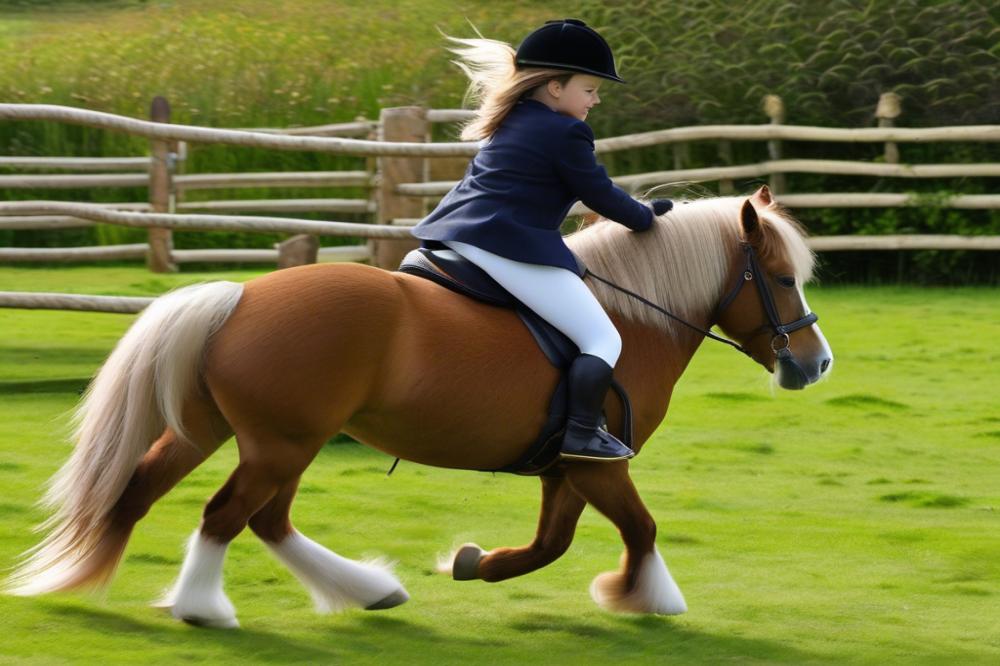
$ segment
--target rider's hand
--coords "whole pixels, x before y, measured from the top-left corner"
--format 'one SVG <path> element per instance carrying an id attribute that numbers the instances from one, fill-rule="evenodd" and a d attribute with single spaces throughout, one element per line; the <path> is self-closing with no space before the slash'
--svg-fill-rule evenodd
<path id="1" fill-rule="evenodd" d="M 655 199 L 649 204 L 654 213 L 658 217 L 668 212 L 673 208 L 673 204 L 672 200 L 666 199 Z"/>

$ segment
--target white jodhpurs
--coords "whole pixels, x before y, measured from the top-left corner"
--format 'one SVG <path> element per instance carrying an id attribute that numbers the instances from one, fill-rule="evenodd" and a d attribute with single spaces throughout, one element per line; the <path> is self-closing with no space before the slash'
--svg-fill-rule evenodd
<path id="1" fill-rule="evenodd" d="M 600 357 L 613 368 L 621 352 L 622 343 L 620 335 L 603 308 L 581 278 L 565 268 L 521 262 L 502 257 L 471 245 L 455 241 L 442 241 L 446 246 L 478 266 L 529 308 L 571 339 L 578 347 L 580 352 Z"/>

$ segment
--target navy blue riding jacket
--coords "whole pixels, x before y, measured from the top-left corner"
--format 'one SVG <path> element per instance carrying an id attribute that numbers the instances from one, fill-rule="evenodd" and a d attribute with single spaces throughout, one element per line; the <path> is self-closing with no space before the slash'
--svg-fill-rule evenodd
<path id="1" fill-rule="evenodd" d="M 635 231 L 644 231 L 654 223 L 652 210 L 615 185 L 595 158 L 593 133 L 585 122 L 557 112 L 538 100 L 521 99 L 513 108 L 471 162 L 463 178 L 412 231 L 425 247 L 440 248 L 439 242 L 451 240 L 466 243 L 512 260 L 561 267 L 577 273 L 577 262 L 561 237 L 559 228 L 571 206 L 579 200 L 598 213 Z"/>

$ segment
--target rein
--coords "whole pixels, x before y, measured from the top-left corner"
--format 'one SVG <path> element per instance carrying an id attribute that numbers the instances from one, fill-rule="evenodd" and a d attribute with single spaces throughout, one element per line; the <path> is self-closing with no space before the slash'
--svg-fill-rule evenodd
<path id="1" fill-rule="evenodd" d="M 818 316 L 811 312 L 803 317 L 786 324 L 781 323 L 770 289 L 762 278 L 755 281 L 769 323 L 763 325 L 752 334 L 748 341 L 753 339 L 762 332 L 769 329 L 774 333 L 771 343 L 771 348 L 777 358 L 790 358 L 789 343 L 789 334 L 818 321 Z M 636 299 L 646 305 L 706 337 L 730 346 L 752 358 L 750 351 L 745 346 L 688 322 L 638 294 L 597 275 L 587 268 L 584 277 L 589 276 L 611 287 Z M 744 270 L 728 293 L 723 297 L 715 311 L 715 319 L 732 303 L 747 282 L 754 281 L 754 275 L 763 275 L 753 247 L 749 243 L 740 242 L 746 256 L 746 261 Z M 777 347 L 776 341 L 782 345 Z"/>
<path id="2" fill-rule="evenodd" d="M 674 320 L 696 331 L 709 338 L 728 345 L 748 356 L 751 354 L 743 346 L 733 341 L 713 333 L 712 332 L 690 323 L 638 294 L 613 283 L 606 279 L 601 277 L 594 273 L 588 268 L 584 276 L 589 276 L 611 287 L 636 299 L 648 306 Z"/>

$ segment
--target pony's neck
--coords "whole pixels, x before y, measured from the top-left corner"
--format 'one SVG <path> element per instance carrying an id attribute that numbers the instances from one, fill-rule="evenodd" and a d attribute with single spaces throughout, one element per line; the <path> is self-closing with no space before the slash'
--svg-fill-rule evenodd
<path id="1" fill-rule="evenodd" d="M 685 370 L 703 338 L 698 334 L 671 335 L 661 328 L 644 323 L 624 319 L 613 313 L 612 318 L 622 337 L 622 352 L 615 366 L 614 377 L 628 392 L 633 412 L 633 424 L 634 444 L 638 447 L 649 438 L 665 417 L 675 384 Z M 609 424 L 616 433 L 614 426 L 620 426 L 620 422 L 609 412 Z M 617 401 L 612 399 L 611 403 L 617 405 Z"/>
<path id="2" fill-rule="evenodd" d="M 727 285 L 739 244 L 738 229 L 739 199 L 702 200 L 685 204 L 658 221 L 646 232 L 634 233 L 611 221 L 598 222 L 566 238 L 567 244 L 577 253 L 592 272 L 638 294 L 696 326 L 707 329 Z M 616 325 L 623 340 L 622 354 L 615 367 L 615 377 L 629 393 L 633 405 L 635 445 L 641 446 L 664 419 L 675 385 L 704 338 L 701 334 L 675 322 L 642 302 L 596 280 L 589 280 L 589 285 Z M 609 411 L 609 423 L 621 427 L 620 412 L 613 417 Z"/>
<path id="3" fill-rule="evenodd" d="M 739 245 L 738 225 L 739 203 L 738 198 L 716 198 L 685 203 L 659 220 L 647 232 L 635 233 L 611 221 L 601 221 L 567 237 L 567 244 L 577 253 L 592 272 L 642 296 L 700 328 L 708 325 L 724 289 Z M 597 298 L 609 313 L 618 314 L 624 319 L 657 327 L 683 344 L 691 334 L 687 328 L 638 300 L 598 281 L 592 279 L 591 286 Z"/>

